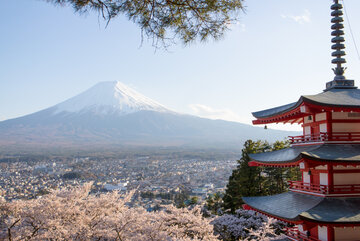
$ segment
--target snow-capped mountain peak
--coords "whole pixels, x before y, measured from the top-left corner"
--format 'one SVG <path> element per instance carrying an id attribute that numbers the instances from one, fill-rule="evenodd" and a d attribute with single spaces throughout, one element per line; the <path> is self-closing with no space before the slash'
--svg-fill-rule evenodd
<path id="1" fill-rule="evenodd" d="M 118 82 L 104 82 L 96 85 L 84 92 L 64 102 L 28 115 L 0 122 L 0 150 L 26 152 L 33 149 L 48 153 L 68 153 L 62 151 L 72 149 L 77 152 L 85 150 L 94 153 L 103 148 L 104 153 L 114 153 L 110 150 L 117 151 L 122 148 L 146 146 L 171 147 L 192 148 L 198 148 L 211 147 L 217 149 L 221 147 L 228 151 L 230 146 L 236 149 L 247 139 L 266 139 L 270 141 L 278 140 L 295 133 L 267 130 L 257 127 L 253 127 L 243 124 L 218 120 L 212 120 L 184 114 L 171 111 L 159 103 L 140 94 L 134 90 Z"/>
<path id="2" fill-rule="evenodd" d="M 169 112 L 169 109 L 157 102 L 141 94 L 120 82 L 102 82 L 97 84 L 86 91 L 55 106 L 56 108 L 54 114 L 65 113 L 91 112 L 97 114 L 118 114 L 123 115 L 145 110 L 164 112 Z"/>

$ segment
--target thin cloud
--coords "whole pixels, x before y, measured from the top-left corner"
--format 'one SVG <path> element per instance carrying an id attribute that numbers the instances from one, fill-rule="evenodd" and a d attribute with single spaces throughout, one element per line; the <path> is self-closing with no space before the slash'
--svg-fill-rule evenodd
<path id="1" fill-rule="evenodd" d="M 305 9 L 304 13 L 301 15 L 295 15 L 297 16 L 291 15 L 281 15 L 282 18 L 287 19 L 291 19 L 300 24 L 309 23 L 311 22 L 311 14 L 309 10 Z"/>
<path id="2" fill-rule="evenodd" d="M 248 124 L 252 125 L 251 120 L 252 119 L 247 119 L 243 118 L 239 115 L 229 109 L 216 109 L 205 105 L 199 104 L 192 104 L 188 106 L 192 109 L 193 114 L 204 118 L 213 119 L 218 119 L 237 122 Z M 302 130 L 300 126 L 298 125 L 293 125 L 287 124 L 283 125 L 272 124 L 268 125 L 269 129 L 287 130 L 292 131 L 300 131 Z"/>
<path id="3" fill-rule="evenodd" d="M 229 109 L 216 109 L 205 105 L 199 104 L 190 104 L 189 106 L 194 114 L 201 117 L 212 119 L 219 119 L 223 120 L 239 122 L 245 123 L 249 122 L 242 118 L 237 114 L 231 110 Z"/>

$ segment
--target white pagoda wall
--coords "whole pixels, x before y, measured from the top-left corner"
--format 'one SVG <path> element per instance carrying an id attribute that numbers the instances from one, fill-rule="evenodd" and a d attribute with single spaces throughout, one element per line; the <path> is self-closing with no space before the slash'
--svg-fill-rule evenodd
<path id="1" fill-rule="evenodd" d="M 302 225 L 295 225 L 297 226 L 299 231 L 303 234 L 306 234 L 306 231 L 304 230 Z"/>
<path id="2" fill-rule="evenodd" d="M 319 165 L 321 166 L 316 166 L 315 169 L 318 170 L 327 170 L 327 165 Z"/>
<path id="3" fill-rule="evenodd" d="M 334 123 L 332 124 L 333 132 L 360 132 L 360 127 L 359 123 Z M 360 120 L 360 113 L 340 112 L 333 112 L 332 115 L 332 119 L 337 120 L 342 120 L 340 119 L 347 120 Z"/>
<path id="4" fill-rule="evenodd" d="M 357 120 L 355 119 L 360 119 L 360 113 L 356 113 L 342 112 L 333 112 L 332 115 L 332 119 L 352 119 Z"/>
<path id="5" fill-rule="evenodd" d="M 328 173 L 320 173 L 320 185 L 328 185 Z"/>
<path id="6" fill-rule="evenodd" d="M 321 121 L 326 120 L 326 113 L 319 113 L 315 115 L 315 121 Z"/>
<path id="7" fill-rule="evenodd" d="M 303 182 L 306 183 L 310 183 L 310 174 L 309 176 L 308 172 L 302 172 L 303 174 Z"/>
<path id="8" fill-rule="evenodd" d="M 333 123 L 332 126 L 333 132 L 360 132 L 360 127 L 359 123 Z"/>
<path id="9" fill-rule="evenodd" d="M 336 228 L 338 227 L 334 228 L 335 238 L 336 241 L 349 241 L 360 240 L 360 229 L 359 227 L 353 228 L 354 227 Z"/>
<path id="10" fill-rule="evenodd" d="M 334 165 L 334 170 L 358 170 L 360 169 L 360 165 L 352 166 L 336 165 L 335 167 Z"/>
<path id="11" fill-rule="evenodd" d="M 360 184 L 360 173 L 334 173 L 334 185 L 338 185 L 353 184 Z M 360 240 L 360 235 L 359 238 Z"/>
<path id="12" fill-rule="evenodd" d="M 307 117 L 304 117 L 304 124 L 306 124 L 314 122 L 313 117 L 312 119 L 312 115 L 310 120 L 309 117 L 310 116 L 305 116 Z"/>
<path id="13" fill-rule="evenodd" d="M 327 125 L 328 124 L 324 123 L 319 125 L 320 131 L 321 132 L 326 133 L 327 131 Z"/>
<path id="14" fill-rule="evenodd" d="M 322 241 L 328 241 L 328 231 L 326 226 L 318 226 L 318 239 Z"/>
<path id="15" fill-rule="evenodd" d="M 344 112 L 333 112 L 332 115 L 332 119 L 335 120 L 358 120 L 359 122 L 357 123 L 332 123 L 332 131 L 335 132 L 360 132 L 360 117 L 360 113 Z M 322 122 L 327 120 L 327 118 L 326 113 L 319 113 L 314 115 L 312 115 L 311 114 L 311 119 L 309 119 L 310 116 L 305 116 L 303 120 L 305 125 L 308 124 L 316 122 Z M 327 124 L 325 123 L 319 123 L 319 128 L 320 132 L 327 132 Z M 308 135 L 312 134 L 310 126 L 305 126 L 304 129 L 304 135 Z"/>

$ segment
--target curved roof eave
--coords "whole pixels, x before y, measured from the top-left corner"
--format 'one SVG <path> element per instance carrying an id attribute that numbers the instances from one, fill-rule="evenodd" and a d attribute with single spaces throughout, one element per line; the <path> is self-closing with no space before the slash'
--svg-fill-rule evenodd
<path id="1" fill-rule="evenodd" d="M 278 115 L 283 114 L 292 110 L 300 106 L 301 102 L 299 104 L 300 98 L 298 102 L 294 102 L 289 104 L 273 108 L 255 112 L 252 112 L 252 115 L 256 118 L 258 119 L 267 118 Z"/>
<path id="2" fill-rule="evenodd" d="M 318 145 L 314 146 L 295 146 L 275 151 L 252 154 L 249 154 L 249 156 L 250 160 L 258 163 L 273 164 L 282 164 L 287 163 L 296 162 L 302 158 L 301 154 L 303 153 L 301 152 L 307 151 L 318 148 L 320 146 Z"/>
<path id="3" fill-rule="evenodd" d="M 297 193 L 290 191 L 283 193 L 270 196 L 248 197 L 243 197 L 243 201 L 252 208 L 259 211 L 275 217 L 291 221 L 305 220 L 310 220 L 318 222 L 344 224 L 351 224 L 360 223 L 360 197 L 333 197 L 329 198 Z M 290 208 L 283 208 L 288 207 Z"/>
<path id="4" fill-rule="evenodd" d="M 360 144 L 319 144 L 321 145 L 303 146 L 294 146 L 284 149 L 276 151 L 253 154 L 249 154 L 250 160 L 257 163 L 266 164 L 278 164 L 293 163 L 297 162 L 303 158 L 316 161 L 340 162 L 353 163 L 360 163 Z"/>
<path id="5" fill-rule="evenodd" d="M 360 198 L 356 197 L 349 197 L 345 198 L 324 198 L 319 204 L 308 210 L 301 213 L 300 215 L 301 217 L 309 220 L 313 220 L 317 222 L 332 223 L 360 223 Z M 340 208 L 334 208 L 336 207 L 342 207 Z"/>
<path id="6" fill-rule="evenodd" d="M 298 101 L 285 105 L 252 113 L 255 118 L 260 119 L 268 118 L 286 113 L 298 107 L 303 103 L 307 103 L 315 105 L 327 107 L 342 108 L 351 108 L 360 109 L 360 89 L 333 89 L 328 91 L 327 91 L 314 95 L 305 95 L 300 97 Z"/>
<path id="7" fill-rule="evenodd" d="M 249 197 L 244 197 L 242 198 L 245 203 L 251 207 L 255 209 L 273 216 L 283 219 L 294 221 L 300 220 L 299 214 L 307 211 L 311 209 L 320 203 L 324 198 L 315 196 L 291 192 L 287 192 L 271 196 Z M 293 208 L 283 208 L 289 205 Z"/>

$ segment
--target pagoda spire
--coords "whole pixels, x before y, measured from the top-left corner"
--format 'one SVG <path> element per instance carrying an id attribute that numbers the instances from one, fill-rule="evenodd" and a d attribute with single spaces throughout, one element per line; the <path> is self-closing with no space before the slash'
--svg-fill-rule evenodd
<path id="1" fill-rule="evenodd" d="M 344 50 L 345 46 L 344 41 L 345 43 L 344 33 L 343 28 L 344 30 L 343 19 L 343 10 L 342 12 L 343 6 L 339 2 L 339 0 L 332 0 L 335 2 L 331 6 L 331 10 L 332 10 L 331 14 L 332 18 L 331 21 L 332 25 L 331 27 L 332 31 L 331 33 L 332 37 L 331 41 L 333 44 L 331 47 L 333 51 L 332 54 L 333 58 L 331 63 L 337 65 L 333 70 L 335 76 L 333 81 L 327 83 L 325 91 L 330 89 L 337 88 L 356 88 L 353 80 L 347 80 L 344 75 L 346 68 L 341 65 L 346 64 L 346 60 L 344 57 L 346 54 Z"/>
<path id="2" fill-rule="evenodd" d="M 331 14 L 332 18 L 331 21 L 333 24 L 331 27 L 332 31 L 333 30 L 331 34 L 333 37 L 331 41 L 333 42 L 332 48 L 334 51 L 332 52 L 332 56 L 335 57 L 332 61 L 333 64 L 336 64 L 336 68 L 333 69 L 335 76 L 336 74 L 335 79 L 345 79 L 344 75 L 343 75 L 346 69 L 341 65 L 346 63 L 346 59 L 342 57 L 346 55 L 346 54 L 344 50 L 345 49 L 345 45 L 344 44 L 345 40 L 343 36 L 344 34 L 343 28 L 344 28 L 342 15 L 343 15 L 342 9 L 343 7 L 339 2 L 338 0 L 334 0 L 334 4 L 331 6 L 331 10 L 333 10 Z"/>

